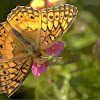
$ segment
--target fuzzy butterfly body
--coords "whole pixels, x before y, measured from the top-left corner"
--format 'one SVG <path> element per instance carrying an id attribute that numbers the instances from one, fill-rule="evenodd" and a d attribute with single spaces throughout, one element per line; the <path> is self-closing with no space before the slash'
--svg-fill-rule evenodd
<path id="1" fill-rule="evenodd" d="M 44 60 L 41 56 L 41 52 L 46 50 L 46 49 L 54 44 L 68 29 L 76 18 L 78 12 L 77 8 L 71 5 L 67 4 L 64 4 L 66 5 L 51 8 L 43 9 L 39 11 L 36 9 L 31 8 L 33 7 L 18 6 L 14 9 L 11 12 L 7 17 L 7 21 L 4 22 L 0 24 L 0 93 L 6 93 L 9 98 L 20 86 L 24 80 L 27 76 L 30 71 L 33 62 L 39 63 L 40 64 L 44 62 Z"/>

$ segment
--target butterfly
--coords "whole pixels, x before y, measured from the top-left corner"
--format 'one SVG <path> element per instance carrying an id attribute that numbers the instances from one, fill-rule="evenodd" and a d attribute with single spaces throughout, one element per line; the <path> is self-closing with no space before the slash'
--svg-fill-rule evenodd
<path id="1" fill-rule="evenodd" d="M 6 93 L 6 94 L 9 98 L 20 86 L 29 73 L 33 62 L 38 62 L 40 65 L 43 61 L 43 59 L 41 57 L 41 51 L 43 51 L 47 49 L 47 48 L 51 46 L 56 42 L 57 42 L 60 37 L 66 32 L 71 25 L 75 19 L 78 13 L 78 12 L 77 8 L 72 5 L 68 4 L 67 4 L 56 7 L 41 9 L 40 11 L 31 7 L 22 6 L 18 6 L 14 9 L 12 10 L 10 14 L 8 14 L 7 19 L 6 21 L 1 23 L 0 26 L 0 93 Z"/>

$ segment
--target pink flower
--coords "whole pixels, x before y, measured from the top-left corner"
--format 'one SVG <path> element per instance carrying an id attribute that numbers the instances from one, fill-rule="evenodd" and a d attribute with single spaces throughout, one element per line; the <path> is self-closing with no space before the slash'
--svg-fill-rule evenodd
<path id="1" fill-rule="evenodd" d="M 37 63 L 33 63 L 32 67 L 31 71 L 32 70 L 33 75 L 38 76 L 40 76 L 41 73 L 38 72 Z"/>
<path id="2" fill-rule="evenodd" d="M 52 55 L 53 52 L 55 55 L 59 55 L 64 48 L 64 44 L 60 41 L 58 41 L 58 43 L 53 45 L 53 46 L 50 47 L 46 49 L 46 51 L 48 55 Z"/>
<path id="3" fill-rule="evenodd" d="M 52 4 L 53 3 L 49 2 L 49 0 L 47 2 L 47 6 L 52 6 Z"/>
<path id="4" fill-rule="evenodd" d="M 0 59 L 1 62 L 3 60 L 1 59 Z"/>
<path id="5" fill-rule="evenodd" d="M 46 73 L 48 64 L 48 61 L 42 64 L 38 64 L 34 62 L 32 66 L 32 71 L 33 75 L 38 76 L 39 76 L 41 75 L 39 74 Z"/>

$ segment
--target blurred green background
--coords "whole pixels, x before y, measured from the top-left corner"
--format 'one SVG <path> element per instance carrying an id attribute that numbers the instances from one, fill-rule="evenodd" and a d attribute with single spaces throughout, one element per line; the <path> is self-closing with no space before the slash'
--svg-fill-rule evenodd
<path id="1" fill-rule="evenodd" d="M 34 80 L 35 76 L 34 77 L 31 71 L 30 73 L 25 80 L 22 85 L 16 92 L 16 93 L 9 98 L 10 100 L 19 99 L 40 99 L 44 100 L 46 99 L 51 100 L 55 100 L 80 99 L 91 99 L 95 100 L 96 99 L 100 99 L 100 39 L 100 0 L 61 0 L 57 5 L 69 3 L 77 7 L 79 12 L 77 17 L 75 21 L 71 27 L 66 33 L 60 40 L 63 42 L 65 47 L 60 56 L 60 57 L 64 57 L 62 59 L 58 60 L 52 59 L 51 65 L 48 68 L 47 72 L 39 77 L 36 77 L 36 80 Z M 13 8 L 14 8 L 19 5 L 30 5 L 30 0 L 3 0 L 1 1 L 0 2 L 0 22 L 1 22 L 5 21 L 7 16 Z M 3 99 L 8 99 L 8 97 L 4 94 L 0 94 L 0 100 Z"/>

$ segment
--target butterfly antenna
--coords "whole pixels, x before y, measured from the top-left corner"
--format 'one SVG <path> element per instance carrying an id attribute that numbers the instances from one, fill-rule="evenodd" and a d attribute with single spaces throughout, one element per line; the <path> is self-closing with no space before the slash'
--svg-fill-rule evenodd
<path id="1" fill-rule="evenodd" d="M 62 59 L 62 57 L 43 57 L 41 58 L 48 59 L 52 59 L 50 58 L 55 59 Z"/>

